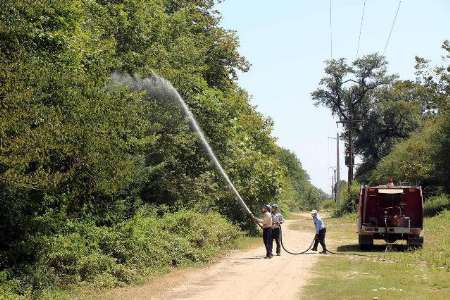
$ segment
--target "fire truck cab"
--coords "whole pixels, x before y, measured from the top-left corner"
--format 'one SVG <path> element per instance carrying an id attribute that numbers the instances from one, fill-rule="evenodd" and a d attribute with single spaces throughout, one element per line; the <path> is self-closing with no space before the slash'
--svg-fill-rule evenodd
<path id="1" fill-rule="evenodd" d="M 370 187 L 364 186 L 361 188 L 359 200 L 357 228 L 359 239 L 359 245 L 361 249 L 366 250 L 372 248 L 374 239 L 380 239 L 384 240 L 388 243 L 393 243 L 398 240 L 406 240 L 409 247 L 421 247 L 423 243 L 423 238 L 421 235 L 423 228 L 423 197 L 421 187 L 415 186 L 395 186 L 390 184 L 386 185 Z"/>

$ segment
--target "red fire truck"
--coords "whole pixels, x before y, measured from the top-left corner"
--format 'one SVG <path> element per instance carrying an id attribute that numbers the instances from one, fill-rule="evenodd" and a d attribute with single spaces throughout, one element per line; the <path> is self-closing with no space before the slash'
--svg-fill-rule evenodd
<path id="1" fill-rule="evenodd" d="M 421 187 L 413 186 L 395 186 L 389 183 L 388 185 L 369 187 L 363 186 L 360 191 L 357 227 L 359 236 L 359 245 L 361 249 L 370 249 L 373 245 L 374 239 L 380 239 L 384 240 L 388 243 L 393 243 L 398 240 L 406 240 L 409 247 L 421 247 L 423 243 L 423 238 L 421 235 L 423 228 L 423 197 Z"/>

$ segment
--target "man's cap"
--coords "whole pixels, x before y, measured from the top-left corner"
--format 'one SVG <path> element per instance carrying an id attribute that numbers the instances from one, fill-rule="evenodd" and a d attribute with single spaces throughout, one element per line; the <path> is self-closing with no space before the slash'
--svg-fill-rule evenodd
<path id="1" fill-rule="evenodd" d="M 264 208 L 269 211 L 271 211 L 271 206 L 268 204 L 266 204 L 262 206 Z"/>
<path id="2" fill-rule="evenodd" d="M 317 213 L 317 210 L 312 210 L 311 213 L 311 215 L 317 215 L 318 211 Z"/>
<path id="3" fill-rule="evenodd" d="M 271 207 L 275 209 L 279 208 L 278 207 L 278 205 L 276 204 L 272 204 Z"/>

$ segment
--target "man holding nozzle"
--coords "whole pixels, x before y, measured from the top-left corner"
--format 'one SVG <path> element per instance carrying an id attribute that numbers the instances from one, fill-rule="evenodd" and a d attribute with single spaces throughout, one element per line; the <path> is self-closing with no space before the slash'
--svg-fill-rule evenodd
<path id="1" fill-rule="evenodd" d="M 263 230 L 263 239 L 266 251 L 266 257 L 264 258 L 269 259 L 273 257 L 272 250 L 272 243 L 273 245 L 272 236 L 272 220 L 271 209 L 270 205 L 264 205 L 261 209 L 262 215 L 263 213 L 263 218 L 259 219 L 255 217 L 253 219 L 258 226 L 260 226 Z"/>
<path id="2" fill-rule="evenodd" d="M 326 254 L 327 252 L 326 246 L 325 243 L 326 227 L 324 222 L 319 215 L 317 211 L 318 210 L 312 210 L 311 213 L 316 232 L 314 244 L 312 249 L 311 250 L 316 252 L 319 242 L 322 248 L 322 254 Z"/>
<path id="3" fill-rule="evenodd" d="M 272 208 L 272 246 L 273 244 L 273 240 L 275 240 L 276 244 L 276 255 L 279 256 L 281 255 L 281 247 L 280 243 L 281 233 L 281 225 L 284 221 L 282 214 L 279 211 L 278 205 L 273 203 Z"/>

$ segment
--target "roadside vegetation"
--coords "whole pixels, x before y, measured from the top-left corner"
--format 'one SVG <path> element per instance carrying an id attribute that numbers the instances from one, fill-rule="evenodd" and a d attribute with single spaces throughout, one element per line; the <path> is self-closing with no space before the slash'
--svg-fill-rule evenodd
<path id="1" fill-rule="evenodd" d="M 160 215 L 139 211 L 130 219 L 112 226 L 97 226 L 92 222 L 67 222 L 65 230 L 53 235 L 35 237 L 27 245 L 35 251 L 36 261 L 22 276 L 12 273 L 16 270 L 5 270 L 0 273 L 0 294 L 7 298 L 22 295 L 24 299 L 32 296 L 38 298 L 46 296 L 50 297 L 54 291 L 50 287 L 56 288 L 60 297 L 65 294 L 57 288 L 74 288 L 80 286 L 92 288 L 107 288 L 141 282 L 151 276 L 167 272 L 172 268 L 187 266 L 207 262 L 222 250 L 229 248 L 243 238 L 237 239 L 239 230 L 236 226 L 232 225 L 217 213 L 202 214 L 189 211 L 182 211 Z M 30 285 L 24 284 L 30 281 Z"/>
<path id="2" fill-rule="evenodd" d="M 327 226 L 328 243 L 333 251 L 337 249 L 341 254 L 321 256 L 314 271 L 312 280 L 302 293 L 302 299 L 329 299 L 331 294 L 333 299 L 387 299 L 447 299 L 450 288 L 450 239 L 450 211 L 444 211 L 438 215 L 425 219 L 425 242 L 422 249 L 408 251 L 405 247 L 396 248 L 386 253 L 383 245 L 379 244 L 371 252 L 359 252 L 356 230 L 356 214 L 350 214 L 337 218 L 327 219 Z"/>
<path id="3" fill-rule="evenodd" d="M 257 230 L 214 170 L 178 108 L 129 89 L 111 84 L 111 74 L 116 71 L 139 75 L 144 78 L 155 73 L 170 81 L 190 106 L 225 169 L 253 212 L 263 204 L 277 202 L 283 211 L 318 208 L 325 194 L 313 185 L 295 154 L 278 146 L 272 134 L 273 122 L 256 111 L 250 102 L 250 96 L 238 85 L 237 74 L 247 71 L 250 65 L 238 52 L 239 43 L 236 34 L 221 27 L 219 15 L 212 0 L 38 1 L 3 0 L 0 5 L 0 226 L 0 299 L 62 298 L 67 290 L 80 286 L 111 287 L 139 282 L 153 274 L 170 271 L 174 267 L 207 262 L 222 250 L 239 244 L 239 231 L 253 232 Z M 333 113 L 346 112 L 343 117 L 364 120 L 353 128 L 346 127 L 344 135 L 354 136 L 356 151 L 364 160 L 357 172 L 358 182 L 381 183 L 395 170 L 400 170 L 397 180 L 423 185 L 428 196 L 442 195 L 426 204 L 431 215 L 445 209 L 446 194 L 450 193 L 449 173 L 449 71 L 447 66 L 430 69 L 425 59 L 417 58 L 417 81 L 403 81 L 387 73 L 385 57 L 374 54 L 360 58 L 349 67 L 344 60 L 330 61 L 321 88 L 312 95 L 316 103 L 330 107 Z M 355 193 L 352 185 L 352 192 L 342 197 L 344 205 L 338 209 L 341 215 L 354 209 Z M 353 87 L 347 88 L 341 79 L 349 74 L 358 79 Z M 328 96 L 337 94 L 350 101 L 333 102 Z M 443 48 L 448 59 L 449 44 L 445 41 Z M 416 167 L 408 166 L 413 158 Z"/>
<path id="4" fill-rule="evenodd" d="M 303 299 L 447 299 L 450 291 L 450 183 L 450 95 L 450 43 L 446 41 L 442 44 L 444 65 L 432 67 L 425 58 L 416 57 L 416 80 L 401 80 L 397 76 L 387 73 L 385 58 L 376 54 L 364 56 L 349 64 L 343 59 L 333 59 L 327 62 L 324 78 L 320 81 L 319 88 L 312 94 L 315 104 L 328 107 L 343 123 L 346 146 L 349 154 L 349 140 L 352 140 L 355 154 L 362 160 L 356 169 L 356 179 L 347 190 L 347 182 L 339 182 L 339 206 L 327 202 L 323 203 L 322 209 L 334 210 L 333 217 L 327 220 L 327 232 L 330 248 L 340 254 L 321 257 L 315 270 L 313 279 L 302 294 Z M 361 185 L 385 185 L 391 176 L 397 185 L 417 185 L 422 187 L 424 198 L 424 245 L 422 249 L 408 250 L 405 244 L 385 253 L 384 242 L 377 244 L 371 252 L 361 252 L 358 245 L 356 229 L 356 211 Z M 348 154 L 345 159 L 347 165 L 352 161 Z"/>
<path id="5" fill-rule="evenodd" d="M 173 103 L 165 103 L 111 83 L 111 74 L 115 71 L 139 75 L 144 78 L 155 73 L 169 80 L 188 103 L 231 179 L 252 210 L 257 211 L 262 204 L 278 202 L 283 210 L 308 208 L 318 204 L 323 193 L 311 184 L 307 174 L 294 154 L 279 147 L 272 135 L 272 121 L 258 113 L 250 103 L 250 96 L 237 84 L 237 73 L 248 71 L 249 63 L 238 52 L 238 39 L 235 33 L 219 26 L 220 14 L 214 9 L 215 1 L 134 0 L 118 1 L 20 1 L 4 0 L 0 5 L 0 207 L 0 298 L 45 298 L 46 292 L 86 285 L 105 287 L 134 283 L 155 272 L 169 271 L 173 267 L 205 262 L 225 248 L 233 245 L 238 231 L 257 231 L 212 167 L 180 111 Z"/>
<path id="6" fill-rule="evenodd" d="M 388 73 L 385 57 L 375 54 L 367 55 L 348 63 L 344 58 L 328 60 L 325 67 L 325 75 L 319 83 L 319 87 L 312 93 L 313 103 L 329 108 L 332 114 L 342 122 L 346 155 L 345 159 L 346 165 L 354 164 L 354 157 L 350 157 L 350 140 L 355 155 L 362 159 L 356 169 L 355 181 L 351 185 L 350 192 L 347 191 L 346 182 L 338 182 L 341 200 L 336 212 L 337 216 L 355 211 L 360 184 L 375 185 L 386 184 L 390 176 L 398 185 L 419 185 L 423 188 L 427 216 L 446 208 L 446 200 L 450 191 L 450 156 L 449 152 L 450 146 L 450 45 L 448 41 L 442 42 L 443 58 L 441 65 L 431 66 L 425 58 L 415 57 L 415 80 L 403 80 L 396 75 Z M 354 177 L 349 173 L 350 181 Z M 434 203 L 427 204 L 428 200 Z"/>

